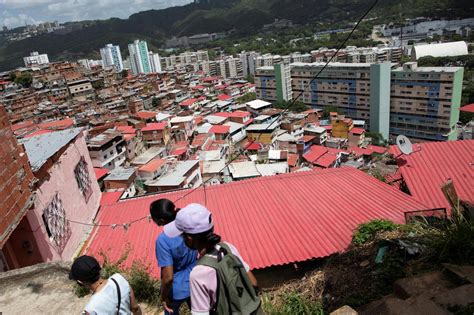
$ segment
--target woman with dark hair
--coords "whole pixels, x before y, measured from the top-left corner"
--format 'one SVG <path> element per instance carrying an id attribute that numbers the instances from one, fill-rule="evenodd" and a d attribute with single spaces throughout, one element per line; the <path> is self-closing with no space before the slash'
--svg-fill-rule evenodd
<path id="1" fill-rule="evenodd" d="M 221 242 L 221 237 L 214 233 L 214 225 L 211 214 L 207 208 L 199 204 L 190 204 L 178 212 L 175 221 L 164 226 L 164 233 L 170 237 L 182 236 L 187 246 L 198 251 L 199 257 L 197 264 L 193 269 L 190 275 L 191 297 L 191 309 L 193 315 L 200 315 L 217 314 L 221 315 L 234 314 L 262 314 L 259 298 L 257 294 L 257 280 L 234 246 L 225 242 Z"/>
<path id="2" fill-rule="evenodd" d="M 101 268 L 97 260 L 91 256 L 83 255 L 74 260 L 70 271 L 69 278 L 76 281 L 80 285 L 85 287 L 92 292 L 92 296 L 85 308 L 82 314 L 116 314 L 121 315 L 134 313 L 132 314 L 136 315 L 142 314 L 140 306 L 137 304 L 133 290 L 127 280 L 121 275 L 117 273 L 113 275 L 108 279 L 101 278 L 100 274 Z"/>
<path id="3" fill-rule="evenodd" d="M 156 239 L 156 244 L 155 251 L 158 265 L 161 269 L 161 302 L 166 315 L 171 314 L 179 314 L 179 308 L 184 303 L 190 304 L 190 292 L 189 275 L 197 260 L 197 252 L 187 247 L 181 237 L 169 237 L 162 232 Z M 150 208 L 150 214 L 154 222 L 159 226 L 163 226 L 175 220 L 178 209 L 175 206 L 173 202 L 167 199 L 160 199 L 151 203 Z"/>

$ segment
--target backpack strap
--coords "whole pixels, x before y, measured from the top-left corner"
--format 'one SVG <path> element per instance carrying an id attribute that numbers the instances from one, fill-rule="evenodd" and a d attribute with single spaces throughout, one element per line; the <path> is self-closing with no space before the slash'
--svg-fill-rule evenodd
<path id="1" fill-rule="evenodd" d="M 118 301 L 117 306 L 117 310 L 116 314 L 118 315 L 120 311 L 121 299 L 121 291 L 119 286 L 117 282 L 114 278 L 111 277 L 110 279 L 113 281 L 117 289 Z"/>

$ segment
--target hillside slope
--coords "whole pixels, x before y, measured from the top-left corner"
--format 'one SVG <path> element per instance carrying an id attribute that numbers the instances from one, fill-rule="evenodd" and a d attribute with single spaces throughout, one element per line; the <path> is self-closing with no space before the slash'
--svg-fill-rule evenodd
<path id="1" fill-rule="evenodd" d="M 124 51 L 128 43 L 137 38 L 148 40 L 151 49 L 160 48 L 167 37 L 236 30 L 236 36 L 256 33 L 260 31 L 262 26 L 278 18 L 292 19 L 294 23 L 301 24 L 319 22 L 334 23 L 343 21 L 352 22 L 366 10 L 373 1 L 367 0 L 209 0 L 178 7 L 173 7 L 161 10 L 152 10 L 140 12 L 132 15 L 127 19 L 112 19 L 88 22 L 86 27 L 65 35 L 47 34 L 0 46 L 0 70 L 8 70 L 22 65 L 22 58 L 34 50 L 49 54 L 51 60 L 72 59 L 87 57 L 98 57 L 98 49 L 108 43 L 119 44 Z M 422 15 L 435 17 L 461 17 L 474 15 L 474 10 L 468 0 L 404 0 L 400 1 L 380 0 L 371 17 L 386 18 L 388 22 L 398 18 L 400 14 L 404 17 L 409 17 Z"/>

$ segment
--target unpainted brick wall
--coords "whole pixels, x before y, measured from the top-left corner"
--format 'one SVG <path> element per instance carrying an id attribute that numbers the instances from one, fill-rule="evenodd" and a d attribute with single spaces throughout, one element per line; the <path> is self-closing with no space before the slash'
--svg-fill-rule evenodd
<path id="1" fill-rule="evenodd" d="M 31 184 L 33 181 L 33 175 L 28 160 L 27 156 L 22 146 L 18 144 L 12 131 L 8 115 L 2 105 L 0 105 L 0 249 L 8 238 L 9 235 L 14 229 L 21 219 L 20 214 L 24 212 L 32 192 Z"/>

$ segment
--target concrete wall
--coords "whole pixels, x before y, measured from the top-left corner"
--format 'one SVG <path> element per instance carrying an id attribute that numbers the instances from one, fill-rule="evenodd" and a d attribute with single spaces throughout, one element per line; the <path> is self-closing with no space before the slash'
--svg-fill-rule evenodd
<path id="1" fill-rule="evenodd" d="M 36 191 L 37 197 L 34 204 L 34 210 L 28 212 L 28 221 L 36 223 L 32 227 L 43 261 L 70 260 L 73 256 L 78 248 L 85 239 L 91 230 L 90 226 L 69 223 L 70 233 L 63 249 L 58 248 L 53 241 L 49 240 L 42 218 L 42 214 L 57 192 L 58 193 L 63 205 L 67 219 L 72 220 L 91 223 L 97 212 L 99 205 L 101 194 L 99 186 L 95 178 L 92 164 L 89 157 L 84 135 L 81 133 L 74 142 L 70 143 L 65 151 L 52 166 L 49 170 L 49 178 L 42 182 Z M 74 173 L 74 169 L 79 162 L 82 156 L 88 165 L 89 177 L 91 181 L 91 194 L 87 202 L 84 196 L 80 191 Z"/>

